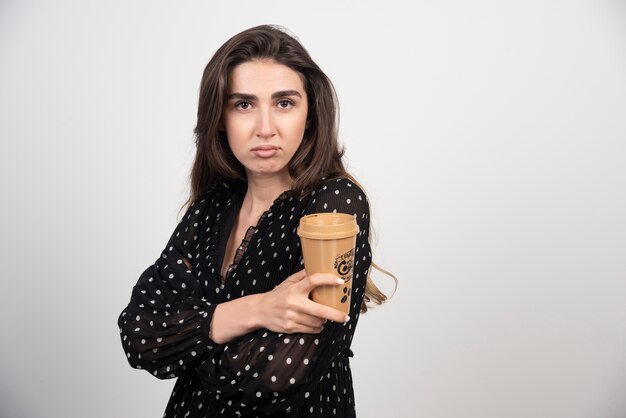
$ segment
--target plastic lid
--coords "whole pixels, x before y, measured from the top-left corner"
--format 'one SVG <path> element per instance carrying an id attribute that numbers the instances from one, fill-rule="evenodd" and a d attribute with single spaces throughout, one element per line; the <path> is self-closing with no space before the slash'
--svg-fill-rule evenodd
<path id="1" fill-rule="evenodd" d="M 346 238 L 355 235 L 359 232 L 359 227 L 353 215 L 341 213 L 318 213 L 301 217 L 297 233 L 301 237 L 313 239 L 337 239 Z"/>

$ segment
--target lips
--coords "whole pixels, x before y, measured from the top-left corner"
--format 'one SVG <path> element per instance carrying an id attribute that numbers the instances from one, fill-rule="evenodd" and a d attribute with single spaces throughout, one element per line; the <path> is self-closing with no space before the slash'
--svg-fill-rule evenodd
<path id="1" fill-rule="evenodd" d="M 256 147 L 251 150 L 256 156 L 263 158 L 268 158 L 273 156 L 278 152 L 279 148 L 278 146 L 272 145 L 261 145 Z"/>
<path id="2" fill-rule="evenodd" d="M 278 150 L 279 147 L 274 145 L 261 145 L 252 149 L 252 151 L 256 151 L 259 150 L 263 151 L 268 150 Z"/>

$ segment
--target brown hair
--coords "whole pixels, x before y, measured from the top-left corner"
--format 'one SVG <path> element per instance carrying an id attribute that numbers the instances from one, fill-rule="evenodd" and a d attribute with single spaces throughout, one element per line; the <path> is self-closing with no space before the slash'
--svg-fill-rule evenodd
<path id="1" fill-rule="evenodd" d="M 300 146 L 288 164 L 289 175 L 295 180 L 291 190 L 297 195 L 304 195 L 311 191 L 323 177 L 329 178 L 342 176 L 354 180 L 342 163 L 343 150 L 338 144 L 338 103 L 336 93 L 331 81 L 313 60 L 301 43 L 278 26 L 262 25 L 241 32 L 226 41 L 215 53 L 205 68 L 201 82 L 196 126 L 194 130 L 196 141 L 196 154 L 191 173 L 191 191 L 188 203 L 195 201 L 208 192 L 212 188 L 223 181 L 247 178 L 244 167 L 235 157 L 229 147 L 225 133 L 220 127 L 223 108 L 227 100 L 229 76 L 232 70 L 241 63 L 256 60 L 270 60 L 286 66 L 298 73 L 302 79 L 308 100 L 307 128 Z M 387 298 L 375 285 L 368 276 L 362 312 L 367 310 L 365 302 L 383 303 Z"/>

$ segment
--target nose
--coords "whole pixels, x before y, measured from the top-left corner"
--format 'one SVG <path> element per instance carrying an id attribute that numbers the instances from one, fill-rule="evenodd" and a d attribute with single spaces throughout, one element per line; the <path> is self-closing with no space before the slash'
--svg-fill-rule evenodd
<path id="1" fill-rule="evenodd" d="M 276 128 L 273 113 L 272 115 L 271 109 L 266 108 L 262 109 L 258 112 L 257 129 L 257 136 L 261 138 L 266 139 L 273 137 L 276 133 Z"/>

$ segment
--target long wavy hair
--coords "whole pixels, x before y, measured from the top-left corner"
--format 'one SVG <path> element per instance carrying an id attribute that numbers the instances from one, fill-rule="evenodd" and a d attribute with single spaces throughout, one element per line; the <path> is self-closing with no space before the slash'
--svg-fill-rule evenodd
<path id="1" fill-rule="evenodd" d="M 307 195 L 323 178 L 346 177 L 358 183 L 346 170 L 342 161 L 343 151 L 338 142 L 338 102 L 336 92 L 331 81 L 313 60 L 305 48 L 281 27 L 270 25 L 261 25 L 241 32 L 226 41 L 215 53 L 204 70 L 200 88 L 196 127 L 194 131 L 196 142 L 196 153 L 190 177 L 191 189 L 187 204 L 195 201 L 221 182 L 231 180 L 246 180 L 245 168 L 234 156 L 228 144 L 226 134 L 221 127 L 222 114 L 229 90 L 229 77 L 233 69 L 241 63 L 257 60 L 270 60 L 288 67 L 298 73 L 303 81 L 308 101 L 307 127 L 300 146 L 288 164 L 288 171 L 293 181 L 292 192 L 300 196 Z M 366 302 L 383 303 L 388 298 L 378 288 L 368 275 L 364 300 L 360 311 L 367 311 Z"/>

